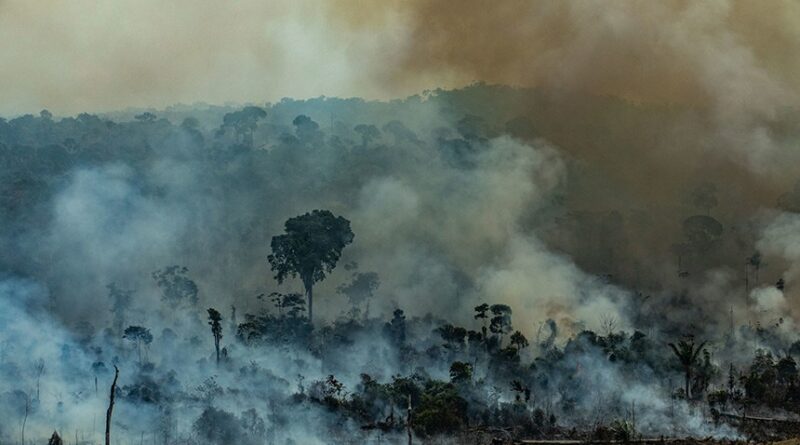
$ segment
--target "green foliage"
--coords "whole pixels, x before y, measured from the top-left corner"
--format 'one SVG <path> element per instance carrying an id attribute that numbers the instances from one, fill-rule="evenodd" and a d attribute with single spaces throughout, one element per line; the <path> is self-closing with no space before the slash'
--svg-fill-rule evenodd
<path id="1" fill-rule="evenodd" d="M 463 348 L 465 344 L 465 338 L 467 334 L 467 330 L 462 327 L 458 327 L 448 323 L 441 326 L 435 330 L 445 342 L 445 347 L 449 349 L 453 349 L 457 350 Z"/>
<path id="2" fill-rule="evenodd" d="M 473 372 L 473 368 L 471 364 L 459 361 L 456 361 L 451 364 L 449 372 L 450 378 L 452 383 L 456 384 L 468 382 L 472 379 Z"/>
<path id="3" fill-rule="evenodd" d="M 126 328 L 122 337 L 134 342 L 140 342 L 144 344 L 151 344 L 153 337 L 149 330 L 149 329 L 139 326 L 130 326 Z"/>
<path id="4" fill-rule="evenodd" d="M 489 307 L 492 314 L 489 330 L 494 334 L 503 335 L 508 334 L 512 329 L 511 318 L 512 310 L 508 305 L 502 304 L 495 304 Z"/>
<path id="5" fill-rule="evenodd" d="M 633 425 L 630 421 L 616 419 L 612 422 L 610 426 L 611 431 L 614 439 L 615 440 L 625 443 L 629 442 L 635 438 L 636 433 Z"/>
<path id="6" fill-rule="evenodd" d="M 510 344 L 518 351 L 529 346 L 529 342 L 525 337 L 520 331 L 515 331 L 510 338 Z"/>
<path id="7" fill-rule="evenodd" d="M 236 443 L 241 443 L 241 439 L 243 432 L 240 423 L 233 414 L 211 407 L 207 407 L 193 425 L 193 429 L 198 436 L 206 443 L 218 445 L 226 445 Z"/>
<path id="8" fill-rule="evenodd" d="M 234 129 L 237 142 L 241 142 L 251 147 L 253 143 L 253 134 L 258 126 L 258 121 L 266 117 L 266 112 L 261 108 L 253 106 L 248 106 L 240 110 L 225 114 L 223 118 L 223 123 L 219 135 L 224 134 L 226 129 Z"/>
<path id="9" fill-rule="evenodd" d="M 272 253 L 267 257 L 275 274 L 275 278 L 280 284 L 288 277 L 300 276 L 304 283 L 315 283 L 325 278 L 325 274 L 332 271 L 341 255 L 342 249 L 353 241 L 354 236 L 350 228 L 350 222 L 342 217 L 338 217 L 326 210 L 314 210 L 309 213 L 288 219 L 285 224 L 285 234 L 273 237 L 271 243 Z"/>
<path id="10" fill-rule="evenodd" d="M 324 279 L 327 273 L 331 273 L 338 261 L 344 248 L 353 241 L 354 235 L 350 228 L 350 221 L 340 216 L 336 216 L 328 210 L 314 210 L 309 213 L 288 219 L 285 223 L 285 234 L 272 237 L 271 243 L 272 253 L 267 257 L 272 269 L 276 273 L 275 278 L 280 284 L 287 278 L 299 275 L 305 287 L 309 301 L 309 319 L 312 319 L 312 288 L 315 283 Z"/>
<path id="11" fill-rule="evenodd" d="M 453 384 L 428 380 L 421 395 L 419 405 L 415 408 L 412 423 L 413 430 L 423 436 L 452 433 L 457 431 L 464 426 L 467 412 L 467 402 L 461 397 Z"/>

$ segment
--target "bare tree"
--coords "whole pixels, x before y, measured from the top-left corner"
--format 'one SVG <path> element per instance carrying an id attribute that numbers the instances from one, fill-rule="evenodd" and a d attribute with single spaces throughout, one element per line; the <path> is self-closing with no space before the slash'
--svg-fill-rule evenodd
<path id="1" fill-rule="evenodd" d="M 28 416 L 30 407 L 30 396 L 27 394 L 25 394 L 25 411 L 24 418 L 22 423 L 21 432 L 21 441 L 22 445 L 26 444 L 25 443 L 25 429 Z"/>
<path id="2" fill-rule="evenodd" d="M 113 411 L 115 396 L 117 380 L 118 380 L 119 371 L 116 365 L 114 365 L 115 370 L 115 374 L 110 391 L 109 404 L 107 411 L 106 419 L 105 438 L 105 445 L 110 445 L 110 434 L 111 420 Z"/>
<path id="3" fill-rule="evenodd" d="M 412 413 L 411 396 L 410 393 L 407 397 L 408 406 L 407 404 L 407 413 L 406 422 L 408 441 L 408 445 L 412 445 Z"/>
<path id="4" fill-rule="evenodd" d="M 34 369 L 36 373 L 36 400 L 39 401 L 40 399 L 40 380 L 45 368 L 45 361 L 41 358 L 34 363 Z"/>
<path id="5" fill-rule="evenodd" d="M 607 337 L 612 335 L 615 331 L 617 327 L 617 320 L 615 316 L 611 314 L 607 313 L 600 317 L 601 329 L 602 331 Z"/>

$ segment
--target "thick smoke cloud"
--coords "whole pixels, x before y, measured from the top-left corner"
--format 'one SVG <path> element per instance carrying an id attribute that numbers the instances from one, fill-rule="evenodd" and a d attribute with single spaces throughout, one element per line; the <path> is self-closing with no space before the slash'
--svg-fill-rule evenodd
<path id="1" fill-rule="evenodd" d="M 387 97 L 370 77 L 381 72 L 383 59 L 402 50 L 405 30 L 391 19 L 377 35 L 371 30 L 358 30 L 336 25 L 328 18 L 337 5 L 311 1 L 293 2 L 247 0 L 229 5 L 208 1 L 178 1 L 166 5 L 158 1 L 56 2 L 31 2 L 11 0 L 0 2 L 0 62 L 5 68 L 0 76 L 3 101 L 0 113 L 13 115 L 48 108 L 55 113 L 71 114 L 88 110 L 105 111 L 130 107 L 165 106 L 179 103 L 275 100 L 288 96 L 303 97 L 322 95 Z"/>
<path id="2" fill-rule="evenodd" d="M 479 81 L 515 87 L 476 85 L 457 92 L 439 90 L 390 102 L 286 100 L 265 107 L 269 116 L 252 131 L 253 147 L 219 126 L 232 108 L 176 107 L 155 111 L 162 120 L 127 122 L 142 110 L 110 112 L 102 118 L 79 117 L 81 140 L 66 143 L 47 114 L 0 128 L 9 139 L 9 164 L 32 155 L 67 163 L 54 174 L 31 173 L 43 193 L 2 236 L 5 278 L 0 286 L 3 307 L 3 375 L 20 379 L 22 391 L 5 391 L 0 407 L 16 420 L 35 386 L 36 358 L 61 357 L 46 364 L 45 393 L 30 433 L 42 437 L 81 418 L 81 429 L 89 431 L 89 413 L 102 412 L 102 397 L 86 395 L 93 362 L 136 364 L 137 348 L 105 329 L 115 316 L 109 283 L 132 292 L 124 323 L 147 325 L 156 337 L 148 360 L 186 374 L 158 383 L 188 411 L 176 419 L 155 407 L 130 406 L 125 435 L 135 437 L 137 425 L 167 424 L 147 434 L 189 434 L 207 392 L 214 392 L 208 330 L 202 313 L 167 307 L 150 273 L 172 264 L 184 265 L 199 287 L 199 307 L 216 306 L 227 317 L 233 304 L 243 316 L 266 306 L 256 295 L 301 290 L 298 281 L 275 284 L 265 262 L 270 237 L 280 232 L 286 218 L 321 207 L 351 219 L 357 242 L 346 249 L 340 265 L 317 289 L 320 321 L 347 320 L 352 310 L 337 290 L 355 270 L 376 272 L 381 279 L 370 313 L 384 318 L 400 307 L 417 323 L 413 336 L 422 349 L 437 346 L 430 337 L 440 318 L 473 327 L 473 307 L 484 302 L 510 304 L 515 327 L 535 342 L 541 356 L 583 330 L 641 329 L 661 344 L 688 333 L 708 341 L 718 363 L 736 364 L 758 347 L 783 355 L 794 341 L 800 291 L 800 205 L 798 131 L 800 8 L 792 2 L 504 2 L 487 9 L 486 2 L 361 2 L 180 2 L 0 2 L 0 113 L 11 115 L 47 108 L 58 114 L 155 107 L 200 101 L 265 103 L 286 96 L 349 95 L 387 98 Z M 383 379 L 408 370 L 372 325 L 334 358 L 296 348 L 260 351 L 251 356 L 232 342 L 234 328 L 225 332 L 229 356 L 236 364 L 252 358 L 252 374 L 244 380 L 262 400 L 286 400 L 296 388 L 334 372 L 352 389 L 361 370 Z M 627 384 L 630 375 L 593 349 L 569 359 L 563 372 L 592 368 L 594 373 L 580 377 L 600 397 L 643 406 L 642 429 L 661 434 L 666 415 L 692 435 L 735 436 L 731 430 L 710 428 L 685 404 L 667 405 L 674 387 Z M 303 443 L 324 443 L 325 424 L 341 420 L 304 405 L 282 433 Z M 255 409 L 273 425 L 282 425 L 275 411 L 234 390 L 248 368 L 218 378 L 226 394 L 215 403 L 241 417 L 239 407 Z M 444 362 L 428 363 L 428 374 L 447 380 Z M 356 124 L 375 124 L 376 140 L 353 130 Z M 650 364 L 632 372 L 640 381 L 665 363 Z M 582 399 L 574 423 L 598 408 Z M 557 326 L 549 340 L 541 341 L 543 326 Z M 120 130 L 112 144 L 96 135 Z M 558 394 L 543 394 L 549 404 L 562 402 Z M 16 181 L 3 199 L 15 201 Z M 293 122 L 302 113 L 314 120 Z"/>

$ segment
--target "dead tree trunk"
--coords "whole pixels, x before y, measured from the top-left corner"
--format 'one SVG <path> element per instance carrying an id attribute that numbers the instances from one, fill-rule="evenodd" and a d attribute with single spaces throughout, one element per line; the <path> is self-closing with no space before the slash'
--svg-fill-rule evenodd
<path id="1" fill-rule="evenodd" d="M 115 374 L 110 391 L 109 405 L 107 411 L 106 419 L 105 436 L 105 445 L 110 445 L 110 433 L 111 421 L 113 410 L 115 397 L 116 387 L 119 371 L 115 364 Z"/>
<path id="2" fill-rule="evenodd" d="M 304 287 L 306 291 L 307 297 L 307 301 L 308 315 L 309 323 L 313 323 L 313 281 L 311 277 L 304 277 L 303 280 Z"/>
<path id="3" fill-rule="evenodd" d="M 25 430 L 28 414 L 29 414 L 30 396 L 26 394 L 25 409 L 25 413 L 22 425 L 21 433 L 22 445 L 26 444 L 25 443 Z"/>
<path id="4" fill-rule="evenodd" d="M 408 395 L 408 402 L 406 422 L 408 439 L 408 445 L 412 445 L 412 425 L 411 427 L 412 417 L 411 395 Z"/>

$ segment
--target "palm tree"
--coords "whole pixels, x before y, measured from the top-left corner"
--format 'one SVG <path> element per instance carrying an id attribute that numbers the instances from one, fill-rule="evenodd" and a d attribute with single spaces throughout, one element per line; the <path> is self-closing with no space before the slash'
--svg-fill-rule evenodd
<path id="1" fill-rule="evenodd" d="M 676 346 L 673 342 L 668 344 L 678 359 L 684 371 L 685 379 L 685 391 L 686 399 L 689 400 L 691 396 L 690 392 L 692 373 L 694 365 L 697 363 L 699 356 L 706 342 L 701 342 L 699 345 L 695 346 L 694 340 L 691 336 L 688 340 L 680 340 Z"/>

